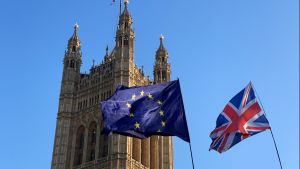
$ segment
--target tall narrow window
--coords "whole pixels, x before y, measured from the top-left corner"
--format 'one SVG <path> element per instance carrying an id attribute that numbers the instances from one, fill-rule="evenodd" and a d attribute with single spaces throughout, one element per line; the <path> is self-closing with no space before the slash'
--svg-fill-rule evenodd
<path id="1" fill-rule="evenodd" d="M 122 37 L 120 35 L 119 40 L 119 46 L 122 46 Z"/>
<path id="2" fill-rule="evenodd" d="M 162 71 L 162 80 L 165 81 L 166 79 L 166 72 L 164 71 Z"/>
<path id="3" fill-rule="evenodd" d="M 83 151 L 84 143 L 84 134 L 85 130 L 84 126 L 80 126 L 77 130 L 76 137 L 75 154 L 74 159 L 74 165 L 78 165 L 82 164 Z"/>
<path id="4" fill-rule="evenodd" d="M 97 126 L 96 122 L 91 122 L 88 130 L 88 138 L 87 155 L 87 162 L 92 161 L 95 159 L 95 152 L 96 140 L 96 136 Z"/>
<path id="5" fill-rule="evenodd" d="M 101 157 L 106 157 L 108 154 L 108 136 L 104 135 L 101 135 L 102 139 L 101 145 L 100 146 L 102 151 L 101 152 Z"/>
<path id="6" fill-rule="evenodd" d="M 108 154 L 108 136 L 107 136 L 103 134 L 100 135 L 99 150 L 99 157 L 106 157 Z M 103 123 L 99 124 L 102 131 L 103 127 Z"/>
<path id="7" fill-rule="evenodd" d="M 128 44 L 128 40 L 129 42 L 128 38 L 127 34 L 126 36 L 125 34 L 124 41 L 124 46 L 127 46 Z"/>
<path id="8" fill-rule="evenodd" d="M 71 60 L 70 65 L 71 68 L 74 68 L 75 67 L 75 63 L 74 60 Z"/>

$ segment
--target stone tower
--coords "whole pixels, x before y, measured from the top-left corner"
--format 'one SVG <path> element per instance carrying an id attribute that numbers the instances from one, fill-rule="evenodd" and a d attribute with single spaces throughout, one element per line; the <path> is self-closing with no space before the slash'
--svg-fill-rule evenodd
<path id="1" fill-rule="evenodd" d="M 119 17 L 119 21 L 116 32 L 115 46 L 110 52 L 107 46 L 103 61 L 97 65 L 93 64 L 88 73 L 81 73 L 80 69 L 82 61 L 81 44 L 78 34 L 78 24 L 74 25 L 74 32 L 68 43 L 64 58 L 64 65 L 61 86 L 53 152 L 51 169 L 155 169 L 173 169 L 173 154 L 172 137 L 153 136 L 147 139 L 139 139 L 115 134 L 108 136 L 100 134 L 103 127 L 102 113 L 99 102 L 111 96 L 118 85 L 132 86 L 166 82 L 170 80 L 170 66 L 168 62 L 168 54 L 163 44 L 163 37 L 160 38 L 160 46 L 156 53 L 154 71 L 154 80 L 150 80 L 144 73 L 134 62 L 134 41 L 135 35 L 132 26 L 133 21 L 128 9 L 128 1 L 124 2 L 125 7 Z"/>
<path id="2" fill-rule="evenodd" d="M 169 82 L 171 74 L 170 65 L 168 61 L 168 53 L 166 49 L 163 44 L 163 42 L 164 38 L 162 34 L 160 37 L 160 45 L 156 52 L 154 69 L 153 74 L 154 80 L 154 84 L 160 83 Z M 159 151 L 158 159 L 159 165 L 158 163 L 158 168 L 160 169 L 169 168 L 173 168 L 173 148 L 172 137 L 160 136 L 154 136 L 152 137 L 151 138 L 151 145 L 155 146 L 158 145 L 158 153 Z"/>

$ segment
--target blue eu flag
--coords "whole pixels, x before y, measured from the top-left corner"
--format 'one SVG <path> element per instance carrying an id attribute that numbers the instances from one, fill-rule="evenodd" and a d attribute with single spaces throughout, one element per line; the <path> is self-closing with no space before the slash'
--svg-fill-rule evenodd
<path id="1" fill-rule="evenodd" d="M 185 114 L 183 102 L 180 87 L 179 80 L 177 80 L 166 83 L 145 86 L 131 87 L 119 86 L 116 91 L 108 100 L 102 102 L 102 108 L 104 124 L 104 133 L 108 134 L 112 132 L 140 138 L 146 138 L 152 135 L 177 136 L 190 143 L 190 139 Z"/>

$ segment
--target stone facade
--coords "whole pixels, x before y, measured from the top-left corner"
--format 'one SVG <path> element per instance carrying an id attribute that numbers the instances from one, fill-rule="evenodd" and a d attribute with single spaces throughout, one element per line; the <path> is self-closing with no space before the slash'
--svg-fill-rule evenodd
<path id="1" fill-rule="evenodd" d="M 154 81 L 144 75 L 143 69 L 139 68 L 134 62 L 134 41 L 135 35 L 132 26 L 132 18 L 128 10 L 128 3 L 124 2 L 125 6 L 123 11 L 119 17 L 119 22 L 116 33 L 116 45 L 110 52 L 106 48 L 106 54 L 102 62 L 98 65 L 93 65 L 88 74 L 79 72 L 82 62 L 81 44 L 78 35 L 78 24 L 74 25 L 74 33 L 69 40 L 64 59 L 64 64 L 59 103 L 51 169 L 173 169 L 173 152 L 172 137 L 153 136 L 147 139 L 140 139 L 114 134 L 110 136 L 101 135 L 101 131 L 103 124 L 100 106 L 99 102 L 109 97 L 120 84 L 128 86 L 143 85 L 159 83 L 170 81 L 170 66 L 168 62 L 168 53 L 163 44 L 163 36 L 160 37 L 160 46 L 156 52 L 154 70 Z"/>

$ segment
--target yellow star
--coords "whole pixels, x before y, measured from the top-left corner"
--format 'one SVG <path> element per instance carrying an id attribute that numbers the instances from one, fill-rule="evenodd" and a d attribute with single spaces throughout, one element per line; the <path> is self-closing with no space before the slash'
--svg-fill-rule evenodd
<path id="1" fill-rule="evenodd" d="M 128 108 L 131 108 L 131 103 L 130 105 L 127 101 L 127 104 L 126 104 Z"/>
<path id="2" fill-rule="evenodd" d="M 140 126 L 140 125 L 137 121 L 134 125 L 136 129 L 141 127 Z"/>
<path id="3" fill-rule="evenodd" d="M 160 113 L 159 111 L 160 116 L 163 116 L 164 115 L 164 111 L 160 110 Z"/>
<path id="4" fill-rule="evenodd" d="M 134 117 L 134 115 L 135 114 L 131 113 L 127 115 L 130 117 Z"/>
<path id="5" fill-rule="evenodd" d="M 140 96 L 144 96 L 144 91 L 143 90 L 140 92 Z"/>
<path id="6" fill-rule="evenodd" d="M 154 98 L 153 97 L 149 92 L 148 97 L 150 99 Z"/>
<path id="7" fill-rule="evenodd" d="M 161 122 L 162 127 L 165 127 L 165 123 L 166 122 L 162 121 Z"/>
<path id="8" fill-rule="evenodd" d="M 134 93 L 132 96 L 132 100 L 135 100 L 136 99 L 136 95 Z"/>
<path id="9" fill-rule="evenodd" d="M 162 102 L 159 100 L 157 101 L 158 105 L 162 105 Z"/>

